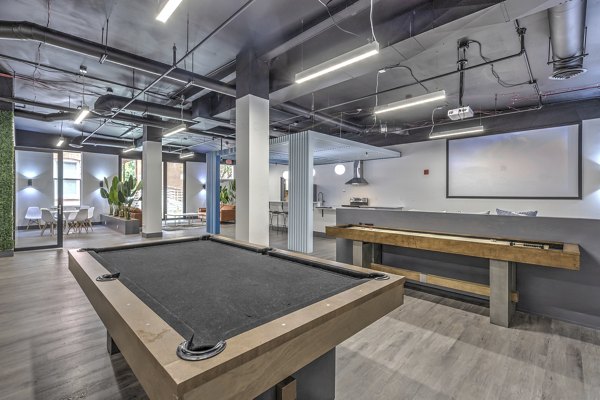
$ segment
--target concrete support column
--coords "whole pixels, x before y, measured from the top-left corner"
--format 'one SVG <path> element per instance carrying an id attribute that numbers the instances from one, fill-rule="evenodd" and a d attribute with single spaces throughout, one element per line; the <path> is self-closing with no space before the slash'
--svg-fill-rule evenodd
<path id="1" fill-rule="evenodd" d="M 142 193 L 142 237 L 162 237 L 162 214 L 163 212 L 161 203 L 162 175 L 162 129 L 149 126 L 144 126 L 142 164 L 142 180 L 143 184 Z"/>
<path id="2" fill-rule="evenodd" d="M 207 233 L 216 234 L 220 234 L 220 157 L 217 152 L 211 152 L 206 155 L 207 169 L 206 207 L 207 214 L 206 218 L 207 228 Z"/>
<path id="3" fill-rule="evenodd" d="M 236 239 L 263 245 L 269 245 L 269 215 L 268 204 L 269 185 L 268 180 L 269 168 L 269 73 L 267 64 L 258 60 L 252 49 L 243 49 L 236 59 L 236 88 L 237 92 L 236 107 L 236 164 L 235 168 L 236 188 Z"/>
<path id="4" fill-rule="evenodd" d="M 490 323 L 505 327 L 509 327 L 513 315 L 515 311 L 516 305 L 512 301 L 512 292 L 516 290 L 516 263 L 497 260 L 490 260 Z"/>
<path id="5" fill-rule="evenodd" d="M 312 137 L 309 132 L 301 132 L 290 136 L 289 145 L 289 194 L 288 198 L 289 202 L 288 233 L 288 249 L 299 252 L 310 253 L 313 251 L 313 149 L 313 142 Z"/>

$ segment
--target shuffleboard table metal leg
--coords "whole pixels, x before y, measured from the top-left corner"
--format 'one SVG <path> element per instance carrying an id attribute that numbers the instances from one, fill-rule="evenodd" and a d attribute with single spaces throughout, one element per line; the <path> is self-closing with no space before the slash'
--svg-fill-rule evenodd
<path id="1" fill-rule="evenodd" d="M 509 327 L 516 305 L 512 301 L 512 294 L 516 289 L 516 263 L 497 260 L 490 260 L 490 321 L 492 324 Z"/>
<path id="2" fill-rule="evenodd" d="M 110 335 L 108 331 L 107 332 L 107 350 L 110 356 L 111 355 L 112 355 L 120 353 L 120 351 L 118 347 Z"/>

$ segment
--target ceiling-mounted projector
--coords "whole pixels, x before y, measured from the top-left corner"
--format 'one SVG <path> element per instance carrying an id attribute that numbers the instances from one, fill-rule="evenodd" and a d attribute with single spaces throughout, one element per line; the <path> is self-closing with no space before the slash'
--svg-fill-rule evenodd
<path id="1" fill-rule="evenodd" d="M 474 113 L 470 106 L 465 106 L 467 107 L 462 107 L 455 109 L 449 110 L 448 113 L 448 117 L 452 120 L 460 120 L 474 117 Z"/>

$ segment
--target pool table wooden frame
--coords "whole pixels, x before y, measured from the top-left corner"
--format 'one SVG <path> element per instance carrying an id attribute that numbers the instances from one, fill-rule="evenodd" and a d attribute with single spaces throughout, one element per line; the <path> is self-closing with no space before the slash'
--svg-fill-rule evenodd
<path id="1" fill-rule="evenodd" d="M 176 348 L 184 339 L 125 286 L 120 281 L 96 282 L 95 277 L 109 272 L 87 252 L 69 250 L 69 268 L 148 395 L 152 399 L 253 399 L 334 348 L 348 338 L 403 304 L 404 277 L 390 275 L 390 280 L 371 280 L 350 289 L 228 339 L 226 348 L 221 354 L 203 361 L 184 361 L 176 356 Z M 300 254 L 277 250 L 301 258 L 323 262 L 362 272 L 373 273 L 359 267 Z M 177 240 L 164 240 L 168 243 Z"/>

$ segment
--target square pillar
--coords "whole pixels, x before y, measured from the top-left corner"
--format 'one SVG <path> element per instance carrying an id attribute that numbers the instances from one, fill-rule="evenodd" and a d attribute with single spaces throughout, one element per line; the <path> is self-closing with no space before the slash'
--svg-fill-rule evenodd
<path id="1" fill-rule="evenodd" d="M 236 239 L 262 245 L 269 245 L 269 181 L 269 73 L 268 66 L 265 62 L 258 60 L 252 49 L 243 49 L 236 59 L 236 164 L 235 168 L 236 188 Z"/>
<path id="2" fill-rule="evenodd" d="M 142 180 L 143 184 L 142 191 L 142 237 L 162 237 L 162 214 L 163 212 L 161 202 L 162 176 L 162 129 L 149 126 L 144 126 L 142 164 Z"/>
<path id="3" fill-rule="evenodd" d="M 207 169 L 206 207 L 207 214 L 206 219 L 206 227 L 207 233 L 216 234 L 220 234 L 220 157 L 217 152 L 211 152 L 206 155 Z"/>
<path id="4" fill-rule="evenodd" d="M 291 135 L 289 141 L 289 201 L 288 210 L 289 214 L 288 221 L 288 249 L 299 252 L 310 253 L 313 251 L 313 144 L 312 135 L 308 132 L 302 132 Z"/>

